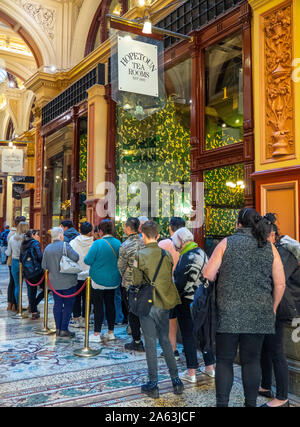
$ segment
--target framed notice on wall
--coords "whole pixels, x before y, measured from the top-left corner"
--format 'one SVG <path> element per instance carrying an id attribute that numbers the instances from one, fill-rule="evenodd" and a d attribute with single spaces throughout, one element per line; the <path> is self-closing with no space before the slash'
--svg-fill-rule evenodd
<path id="1" fill-rule="evenodd" d="M 157 46 L 152 44 L 134 40 L 127 36 L 123 37 L 118 37 L 118 87 L 119 91 L 123 91 L 155 97 L 159 96 L 158 60 L 158 50 Z"/>
<path id="2" fill-rule="evenodd" d="M 24 165 L 24 153 L 23 149 L 9 148 L 3 148 L 2 150 L 1 163 L 1 172 L 10 174 L 15 173 L 23 173 Z"/>

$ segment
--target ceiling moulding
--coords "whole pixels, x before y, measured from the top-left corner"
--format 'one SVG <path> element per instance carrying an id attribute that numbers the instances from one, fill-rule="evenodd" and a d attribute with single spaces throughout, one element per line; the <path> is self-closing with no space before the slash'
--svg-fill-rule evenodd
<path id="1" fill-rule="evenodd" d="M 40 4 L 26 0 L 15 0 L 16 4 L 18 4 L 28 15 L 32 17 L 39 26 L 47 35 L 50 41 L 53 42 L 55 35 L 56 13 L 56 9 L 51 9 Z"/>
<path id="2" fill-rule="evenodd" d="M 265 6 L 271 5 L 270 4 L 270 0 L 248 0 L 248 1 L 250 5 L 253 10 L 257 10 Z"/>
<path id="3" fill-rule="evenodd" d="M 150 13 L 152 14 L 157 12 L 155 19 L 153 19 L 153 23 L 156 23 L 168 16 L 170 14 L 180 6 L 180 3 L 174 3 L 174 0 L 156 0 L 150 7 Z M 131 20 L 138 18 L 142 18 L 144 13 L 144 8 L 142 7 L 135 6 L 125 13 L 125 14 L 121 17 L 126 19 Z M 170 3 L 170 7 L 161 11 L 161 13 L 158 13 L 158 11 L 159 11 L 169 5 Z"/>

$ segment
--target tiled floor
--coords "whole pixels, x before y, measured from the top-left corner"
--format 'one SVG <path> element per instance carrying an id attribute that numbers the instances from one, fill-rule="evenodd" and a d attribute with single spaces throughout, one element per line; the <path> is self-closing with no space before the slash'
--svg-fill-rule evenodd
<path id="1" fill-rule="evenodd" d="M 83 347 L 84 339 L 84 330 L 76 329 L 76 338 L 72 340 L 58 339 L 54 336 L 42 336 L 35 334 L 34 328 L 43 326 L 43 320 L 34 321 L 27 319 L 20 320 L 12 319 L 12 313 L 7 311 L 6 294 L 8 282 L 8 269 L 5 265 L 0 267 L 0 405 L 9 407 L 28 406 L 116 406 L 133 407 L 137 406 L 182 407 L 195 406 L 200 407 L 215 406 L 214 380 L 202 374 L 198 378 L 198 385 L 187 384 L 183 395 L 178 397 L 173 394 L 166 367 L 163 359 L 159 358 L 159 365 L 161 398 L 154 401 L 149 398 L 144 398 L 140 393 L 140 385 L 147 380 L 147 368 L 144 354 L 138 353 L 129 353 L 124 351 L 124 344 L 131 340 L 127 335 L 124 327 L 118 327 L 115 334 L 118 340 L 103 345 L 97 344 L 91 344 L 91 348 L 100 348 L 100 353 L 97 357 L 88 359 L 73 356 L 74 349 Z M 239 379 L 239 368 L 236 367 L 237 380 L 234 385 L 231 397 L 231 406 L 243 406 L 242 388 Z M 52 303 L 50 297 L 49 306 L 49 326 L 54 327 L 52 312 Z M 182 355 L 178 365 L 181 372 L 185 369 L 184 359 Z M 26 285 L 23 291 L 24 301 L 23 306 L 27 306 L 27 293 Z M 258 405 L 264 403 L 265 399 L 259 399 Z M 43 314 L 43 304 L 39 308 Z"/>

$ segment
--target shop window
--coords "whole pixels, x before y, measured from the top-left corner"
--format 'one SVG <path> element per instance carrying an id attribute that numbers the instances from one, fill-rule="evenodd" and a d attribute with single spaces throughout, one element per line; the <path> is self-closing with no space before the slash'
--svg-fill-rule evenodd
<path id="1" fill-rule="evenodd" d="M 242 34 L 238 33 L 223 40 L 205 49 L 205 144 L 206 150 L 210 150 L 241 142 L 243 141 L 243 91 L 242 42 Z"/>
<path id="2" fill-rule="evenodd" d="M 47 198 L 47 202 L 44 206 L 44 214 L 48 219 L 47 223 L 49 228 L 61 225 L 60 224 L 61 220 L 65 219 L 69 219 L 72 217 L 71 206 L 71 182 L 72 160 L 73 141 L 74 135 L 73 124 L 70 124 L 51 135 L 45 138 L 45 193 Z"/>
<path id="3" fill-rule="evenodd" d="M 204 176 L 205 206 L 205 223 L 204 230 L 206 241 L 213 239 L 219 240 L 230 235 L 235 231 L 237 218 L 239 210 L 244 206 L 244 164 L 237 164 L 205 171 L 203 175 Z"/>
<path id="4" fill-rule="evenodd" d="M 142 121 L 137 120 L 125 108 L 117 107 L 117 139 L 116 143 L 117 175 L 126 174 L 128 185 L 138 182 L 146 183 L 149 191 L 148 217 L 151 217 L 150 187 L 152 182 L 181 183 L 190 181 L 190 115 L 191 83 L 191 59 L 188 59 L 165 71 L 166 106 Z M 169 217 L 163 217 L 161 208 L 160 215 L 156 218 L 161 226 L 162 234 L 167 234 Z M 129 211 L 123 213 L 117 208 L 118 227 L 120 235 L 122 234 L 122 220 L 133 213 Z M 170 200 L 170 212 L 172 217 L 174 200 Z M 128 194 L 128 201 L 137 196 Z M 184 205 L 182 215 L 184 217 Z"/>

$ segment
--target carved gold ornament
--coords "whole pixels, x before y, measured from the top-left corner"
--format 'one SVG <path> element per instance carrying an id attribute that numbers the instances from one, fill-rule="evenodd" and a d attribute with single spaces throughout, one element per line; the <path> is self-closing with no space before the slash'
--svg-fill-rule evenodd
<path id="1" fill-rule="evenodd" d="M 292 70 L 292 47 L 293 43 L 292 36 L 292 10 L 291 5 L 286 5 L 281 8 L 271 12 L 264 18 L 265 44 L 265 74 L 266 90 L 265 94 L 266 98 L 266 155 L 268 159 L 279 156 L 295 154 L 294 129 Z"/>

